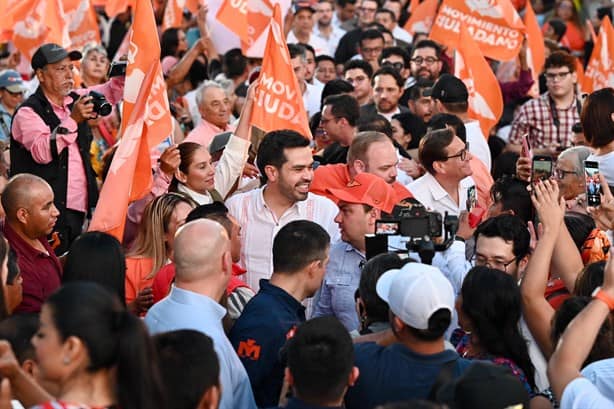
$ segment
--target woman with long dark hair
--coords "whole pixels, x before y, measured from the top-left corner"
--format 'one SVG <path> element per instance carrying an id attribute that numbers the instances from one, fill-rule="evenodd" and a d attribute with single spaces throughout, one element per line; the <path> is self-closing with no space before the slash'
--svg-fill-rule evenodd
<path id="1" fill-rule="evenodd" d="M 523 383 L 531 396 L 535 393 L 534 369 L 529 356 L 527 344 L 520 331 L 519 324 L 521 316 L 521 298 L 519 288 L 513 277 L 502 271 L 481 266 L 472 268 L 464 279 L 460 295 L 457 300 L 457 307 L 459 323 L 466 334 L 457 345 L 457 350 L 461 356 L 471 359 L 489 360 L 496 364 L 509 367 L 512 371 Z"/>

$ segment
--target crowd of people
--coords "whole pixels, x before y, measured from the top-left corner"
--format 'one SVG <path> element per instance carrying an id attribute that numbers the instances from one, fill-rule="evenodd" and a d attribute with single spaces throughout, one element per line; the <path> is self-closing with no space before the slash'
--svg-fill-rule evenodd
<path id="1" fill-rule="evenodd" d="M 499 82 L 505 106 L 500 122 L 486 134 L 469 110 L 473 91 L 454 75 L 454 50 L 428 38 L 429 32 L 409 32 L 403 28 L 412 11 L 408 0 L 299 0 L 286 13 L 283 30 L 312 135 L 280 128 L 261 132 L 250 127 L 262 58 L 246 57 L 240 49 L 218 50 L 207 26 L 208 6 L 202 4 L 197 13 L 183 12 L 183 26 L 160 30 L 161 58 L 174 130 L 152 153 L 151 191 L 128 206 L 124 232 L 118 237 L 88 228 L 121 138 L 124 73 L 112 64 L 131 23 L 130 9 L 110 19 L 97 7 L 104 42 L 73 51 L 52 43 L 41 45 L 27 62 L 11 43 L 0 45 L 0 216 L 0 408 L 244 409 L 257 408 L 307 408 L 395 409 L 614 408 L 614 260 L 610 259 L 614 214 L 614 89 L 606 87 L 583 95 L 578 78 L 592 55 L 593 37 L 614 8 L 608 1 L 530 0 L 543 30 L 546 54 L 543 72 L 531 73 L 526 42 L 515 61 L 488 61 Z M 528 0 L 513 0 L 512 5 L 523 15 Z M 156 17 L 161 28 L 163 8 L 156 2 Z"/>

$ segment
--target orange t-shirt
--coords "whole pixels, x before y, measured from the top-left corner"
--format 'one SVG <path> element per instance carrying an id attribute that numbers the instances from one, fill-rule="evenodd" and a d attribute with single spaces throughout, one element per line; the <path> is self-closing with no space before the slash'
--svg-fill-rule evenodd
<path id="1" fill-rule="evenodd" d="M 153 259 L 144 257 L 126 257 L 125 293 L 126 303 L 128 304 L 134 301 L 140 291 L 147 287 L 151 286 L 153 282 L 153 278 L 147 279 L 146 278 L 151 272 L 153 268 Z"/>

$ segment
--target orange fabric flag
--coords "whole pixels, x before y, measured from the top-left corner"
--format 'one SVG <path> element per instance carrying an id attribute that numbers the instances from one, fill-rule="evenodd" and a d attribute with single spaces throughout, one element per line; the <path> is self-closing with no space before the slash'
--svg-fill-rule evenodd
<path id="1" fill-rule="evenodd" d="M 582 87 L 583 82 L 584 84 L 585 74 L 583 64 L 579 57 L 575 57 L 575 66 L 576 70 L 577 84 L 581 85 L 580 86 L 580 90 Z"/>
<path id="2" fill-rule="evenodd" d="M 459 47 L 456 53 L 455 64 L 455 76 L 461 79 L 467 87 L 469 95 L 469 113 L 470 117 L 479 120 L 481 128 L 485 136 L 488 137 L 491 129 L 495 126 L 502 114 L 503 110 L 503 99 L 501 89 L 497 80 L 491 68 L 477 46 L 476 42 L 465 27 L 461 26 L 459 38 Z"/>
<path id="3" fill-rule="evenodd" d="M 160 64 L 160 48 L 152 6 L 149 1 L 138 1 L 135 7 L 124 95 L 124 102 L 122 114 L 121 140 L 112 162 L 107 178 L 102 188 L 98 204 L 89 229 L 107 232 L 122 241 L 127 210 L 129 203 L 142 197 L 150 191 L 152 178 L 150 151 L 172 132 L 172 122 L 167 97 L 166 88 Z"/>
<path id="4" fill-rule="evenodd" d="M 430 38 L 453 49 L 459 49 L 458 36 L 461 26 L 467 29 L 472 36 L 484 56 L 497 60 L 506 61 L 516 58 L 523 41 L 524 26 L 518 14 L 509 0 L 443 0 L 430 33 Z"/>
<path id="5" fill-rule="evenodd" d="M 250 124 L 267 132 L 282 129 L 292 129 L 311 139 L 311 134 L 300 88 L 292 67 L 289 53 L 281 27 L 281 12 L 280 7 L 277 3 L 274 7 L 273 18 L 270 23 L 270 28 L 265 49 L 263 61 L 255 97 L 255 103 L 251 117 Z"/>
<path id="6" fill-rule="evenodd" d="M 410 13 L 414 13 L 416 9 L 420 3 L 420 0 L 411 0 L 409 5 L 408 10 Z"/>
<path id="7" fill-rule="evenodd" d="M 192 13 L 196 13 L 200 4 L 202 0 L 168 0 L 165 8 L 163 17 L 162 26 L 162 32 L 169 28 L 181 27 L 182 23 L 183 15 L 183 11 L 185 7 Z"/>
<path id="8" fill-rule="evenodd" d="M 82 49 L 87 43 L 100 43 L 100 35 L 98 23 L 95 11 L 90 0 L 63 0 L 63 5 L 67 20 L 69 22 L 68 29 L 71 41 L 71 49 Z"/>
<path id="9" fill-rule="evenodd" d="M 527 62 L 531 72 L 534 83 L 529 93 L 532 97 L 537 97 L 539 94 L 539 76 L 542 70 L 545 60 L 545 48 L 543 35 L 530 1 L 526 5 L 524 21 L 527 37 Z"/>
<path id="10" fill-rule="evenodd" d="M 438 0 L 425 0 L 424 2 L 414 5 L 412 0 L 411 13 L 410 17 L 404 26 L 404 29 L 413 35 L 417 32 L 429 33 L 433 24 L 434 19 L 437 12 Z"/>
<path id="11" fill-rule="evenodd" d="M 216 15 L 216 19 L 239 37 L 242 42 L 247 42 L 248 37 L 247 22 L 247 0 L 222 0 L 222 3 Z"/>
<path id="12" fill-rule="evenodd" d="M 244 53 L 247 53 L 247 49 L 253 45 L 254 43 L 267 28 L 273 16 L 273 4 L 268 0 L 248 0 L 247 15 L 247 41 L 242 45 Z"/>
<path id="13" fill-rule="evenodd" d="M 608 15 L 602 21 L 601 27 L 588 64 L 586 70 L 582 86 L 582 90 L 587 93 L 591 93 L 602 88 L 609 87 L 614 87 L 614 66 L 613 62 L 614 56 L 614 29 Z"/>
<path id="14" fill-rule="evenodd" d="M 12 40 L 16 48 L 30 61 L 33 54 L 40 46 L 46 43 L 56 43 L 66 48 L 70 48 L 70 39 L 61 0 L 23 0 L 16 4 L 12 14 L 12 19 L 14 23 L 12 29 L 13 31 Z"/>

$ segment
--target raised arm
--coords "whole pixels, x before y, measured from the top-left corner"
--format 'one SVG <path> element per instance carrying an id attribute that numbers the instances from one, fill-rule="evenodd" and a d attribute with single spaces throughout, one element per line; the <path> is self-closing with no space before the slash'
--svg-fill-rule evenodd
<path id="1" fill-rule="evenodd" d="M 602 324 L 614 308 L 614 263 L 610 257 L 604 272 L 604 282 L 600 292 L 572 321 L 562 335 L 548 365 L 548 375 L 552 389 L 559 402 L 566 387 L 575 379 L 581 377 L 580 371 L 583 363 L 589 355 Z"/>
<path id="2" fill-rule="evenodd" d="M 553 348 L 550 338 L 551 319 L 554 314 L 554 310 L 547 301 L 544 295 L 548 279 L 551 260 L 556 243 L 561 231 L 565 228 L 563 221 L 565 209 L 564 201 L 560 199 L 558 185 L 554 181 L 546 180 L 535 185 L 531 198 L 543 228 L 543 232 L 530 259 L 521 284 L 521 289 L 524 317 L 528 326 L 545 356 L 549 357 L 552 352 Z"/>

